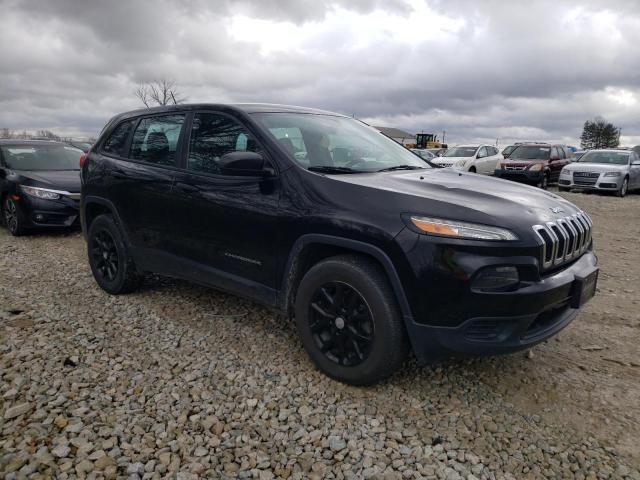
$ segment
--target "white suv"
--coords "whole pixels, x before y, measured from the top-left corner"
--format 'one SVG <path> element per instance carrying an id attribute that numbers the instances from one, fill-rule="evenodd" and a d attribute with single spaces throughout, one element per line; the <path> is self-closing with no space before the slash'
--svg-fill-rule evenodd
<path id="1" fill-rule="evenodd" d="M 503 155 L 499 151 L 496 147 L 489 145 L 461 145 L 449 148 L 442 157 L 431 158 L 431 162 L 443 167 L 452 167 L 456 169 L 471 172 L 492 175 L 500 161 L 504 159 Z"/>

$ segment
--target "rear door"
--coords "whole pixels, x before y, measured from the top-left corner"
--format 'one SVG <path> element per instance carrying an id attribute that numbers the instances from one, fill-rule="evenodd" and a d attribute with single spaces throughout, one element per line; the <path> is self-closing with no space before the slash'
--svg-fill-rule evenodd
<path id="1" fill-rule="evenodd" d="M 564 153 L 562 148 L 558 146 L 552 146 L 549 159 L 550 182 L 556 182 L 559 178 L 560 172 L 566 163 L 567 163 L 566 156 Z"/>
<path id="2" fill-rule="evenodd" d="M 155 250 L 164 250 L 172 227 L 164 214 L 172 203 L 171 190 L 174 176 L 180 154 L 182 132 L 185 116 L 182 112 L 162 115 L 156 115 L 141 118 L 125 126 L 133 130 L 128 134 L 127 150 L 112 154 L 108 151 L 108 140 L 103 149 L 103 155 L 107 156 L 106 180 L 109 191 L 106 197 L 112 200 L 115 205 L 127 235 L 134 249 Z M 143 255 L 142 263 L 150 257 Z"/>
<path id="3" fill-rule="evenodd" d="M 209 275 L 209 279 L 223 282 L 219 286 L 235 290 L 250 289 L 252 295 L 260 295 L 261 286 L 275 289 L 276 244 L 279 191 L 278 176 L 270 178 L 226 175 L 219 169 L 219 161 L 223 154 L 239 151 L 252 151 L 262 153 L 268 159 L 266 152 L 256 141 L 249 128 L 230 116 L 216 111 L 202 111 L 193 113 L 189 136 L 185 142 L 185 160 L 175 182 L 173 190 L 175 212 L 172 216 L 180 236 L 170 248 L 174 254 L 184 259 L 194 275 L 202 274 Z"/>

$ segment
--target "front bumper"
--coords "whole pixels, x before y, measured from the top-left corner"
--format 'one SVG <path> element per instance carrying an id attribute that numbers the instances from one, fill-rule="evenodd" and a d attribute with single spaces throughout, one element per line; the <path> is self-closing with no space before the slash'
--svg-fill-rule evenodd
<path id="1" fill-rule="evenodd" d="M 575 305 L 580 280 L 598 272 L 597 258 L 591 251 L 587 251 L 583 256 L 565 268 L 542 278 L 538 281 L 512 292 L 473 293 L 474 302 L 466 311 L 478 311 L 455 326 L 417 323 L 414 319 L 407 319 L 407 326 L 415 355 L 422 364 L 450 356 L 487 355 L 504 354 L 528 348 L 541 342 L 556 334 L 568 325 L 576 316 L 579 310 Z"/>
<path id="2" fill-rule="evenodd" d="M 49 228 L 76 227 L 79 223 L 79 201 L 68 197 L 64 196 L 56 200 L 49 200 L 31 197 L 23 193 L 15 203 L 18 207 L 25 222 L 27 228 Z"/>
<path id="3" fill-rule="evenodd" d="M 605 177 L 602 173 L 597 177 L 576 177 L 571 175 L 561 174 L 558 185 L 563 188 L 574 189 L 578 189 L 600 191 L 616 191 L 621 188 L 624 176 L 612 177 L 611 176 Z"/>
<path id="4" fill-rule="evenodd" d="M 522 170 L 496 169 L 494 173 L 495 177 L 527 184 L 535 186 L 542 182 L 545 173 L 544 170 L 532 171 L 526 169 Z"/>

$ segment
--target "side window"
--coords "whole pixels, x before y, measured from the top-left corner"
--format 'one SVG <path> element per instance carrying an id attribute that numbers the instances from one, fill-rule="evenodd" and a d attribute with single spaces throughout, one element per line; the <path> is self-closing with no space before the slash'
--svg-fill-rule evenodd
<path id="1" fill-rule="evenodd" d="M 552 147 L 550 153 L 550 159 L 553 158 L 558 158 L 559 156 L 558 150 L 556 147 Z"/>
<path id="2" fill-rule="evenodd" d="M 104 143 L 102 147 L 103 152 L 123 157 L 127 156 L 125 151 L 126 145 L 130 132 L 133 127 L 133 121 L 126 121 L 118 125 Z"/>
<path id="3" fill-rule="evenodd" d="M 486 147 L 481 147 L 477 155 L 477 158 L 484 158 L 488 156 Z"/>
<path id="4" fill-rule="evenodd" d="M 491 150 L 490 155 L 493 156 L 497 155 L 498 153 L 498 149 L 495 147 L 490 147 Z"/>
<path id="5" fill-rule="evenodd" d="M 558 151 L 559 153 L 560 159 L 565 159 L 567 158 L 565 150 L 565 147 L 558 147 Z"/>
<path id="6" fill-rule="evenodd" d="M 220 174 L 219 161 L 224 154 L 239 151 L 245 151 L 258 152 L 259 150 L 255 141 L 246 129 L 232 119 L 222 115 L 211 113 L 198 113 L 194 116 L 189 145 L 189 149 L 187 161 L 187 168 L 192 171 L 216 174 Z"/>
<path id="7" fill-rule="evenodd" d="M 176 163 L 176 152 L 185 115 L 168 115 L 163 116 L 150 117 L 142 119 L 135 130 L 129 156 L 132 159 L 161 165 L 174 166 Z"/>

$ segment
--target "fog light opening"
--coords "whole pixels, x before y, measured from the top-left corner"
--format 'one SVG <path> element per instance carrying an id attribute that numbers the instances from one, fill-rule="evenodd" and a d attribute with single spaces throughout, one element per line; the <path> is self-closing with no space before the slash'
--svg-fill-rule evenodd
<path id="1" fill-rule="evenodd" d="M 515 266 L 498 266 L 494 267 L 486 267 L 476 274 L 471 286 L 472 290 L 486 292 L 498 292 L 515 290 L 518 286 L 520 282 L 518 270 Z"/>

